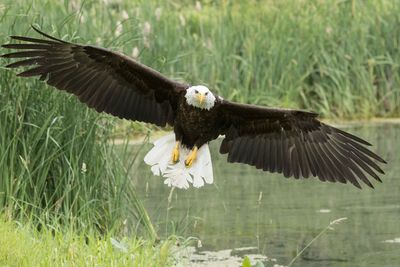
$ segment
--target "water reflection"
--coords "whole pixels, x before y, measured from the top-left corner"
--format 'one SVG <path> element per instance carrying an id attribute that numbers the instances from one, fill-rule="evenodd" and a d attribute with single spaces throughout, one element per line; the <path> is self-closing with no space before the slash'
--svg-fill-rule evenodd
<path id="1" fill-rule="evenodd" d="M 194 236 L 200 238 L 203 246 L 199 251 L 217 251 L 245 247 L 257 247 L 253 253 L 276 259 L 277 264 L 285 265 L 324 228 L 332 221 L 338 218 L 347 217 L 347 221 L 335 227 L 335 231 L 329 231 L 309 247 L 294 266 L 396 266 L 400 261 L 400 244 L 396 242 L 383 242 L 387 240 L 395 240 L 400 237 L 400 181 L 399 176 L 400 126 L 393 124 L 353 126 L 347 130 L 368 140 L 374 145 L 373 149 L 390 163 L 383 168 L 386 172 L 382 184 L 374 180 L 375 190 L 370 189 L 366 186 L 360 190 L 349 184 L 345 185 L 319 182 L 316 178 L 300 180 L 287 179 L 280 175 L 265 173 L 241 164 L 228 164 L 225 157 L 218 153 L 219 141 L 214 141 L 211 146 L 214 169 L 215 184 L 206 186 L 200 189 L 176 190 L 172 192 L 171 203 L 167 200 L 171 189 L 166 187 L 160 178 L 152 176 L 150 170 L 144 163 L 140 163 L 139 172 L 135 174 L 137 187 L 153 220 L 158 226 L 160 235 L 176 233 L 186 236 Z M 151 149 L 149 145 L 145 150 Z"/>

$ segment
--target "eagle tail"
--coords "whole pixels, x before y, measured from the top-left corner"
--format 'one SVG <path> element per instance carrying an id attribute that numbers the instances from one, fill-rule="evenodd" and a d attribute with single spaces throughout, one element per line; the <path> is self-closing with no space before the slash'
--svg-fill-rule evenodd
<path id="1" fill-rule="evenodd" d="M 201 146 L 198 151 L 196 160 L 191 167 L 186 167 L 183 160 L 189 155 L 190 150 L 180 145 L 180 161 L 175 164 L 172 164 L 171 159 L 171 153 L 175 145 L 175 135 L 174 133 L 162 137 L 154 142 L 154 146 L 146 155 L 144 159 L 145 163 L 151 166 L 151 170 L 154 175 L 165 178 L 164 184 L 182 189 L 187 189 L 191 186 L 198 188 L 204 186 L 206 182 L 208 184 L 213 184 L 213 173 L 211 157 L 208 144 Z"/>

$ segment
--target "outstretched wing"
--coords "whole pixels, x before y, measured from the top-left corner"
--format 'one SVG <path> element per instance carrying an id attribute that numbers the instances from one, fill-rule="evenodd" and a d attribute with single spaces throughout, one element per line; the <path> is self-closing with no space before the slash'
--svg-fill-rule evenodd
<path id="1" fill-rule="evenodd" d="M 368 174 L 376 180 L 381 181 L 377 173 L 385 174 L 374 160 L 385 163 L 383 159 L 365 147 L 371 144 L 351 134 L 323 123 L 316 119 L 317 114 L 305 111 L 269 108 L 235 103 L 223 100 L 219 106 L 224 124 L 222 132 L 225 136 L 220 148 L 220 153 L 224 154 L 228 153 L 228 161 L 244 163 L 254 166 L 265 171 L 283 173 L 285 177 L 293 176 L 297 179 L 301 177 L 317 176 L 321 181 L 339 182 L 344 183 L 350 182 L 357 187 L 361 188 L 358 179 L 362 180 L 367 186 L 374 187 L 367 178 Z"/>
<path id="2" fill-rule="evenodd" d="M 35 66 L 17 75 L 23 77 L 38 76 L 50 85 L 78 96 L 79 100 L 100 112 L 105 112 L 121 118 L 152 123 L 163 127 L 168 123 L 172 125 L 174 120 L 174 112 L 178 94 L 188 86 L 170 80 L 151 68 L 145 66 L 122 54 L 105 49 L 88 45 L 73 44 L 50 36 L 32 27 L 36 31 L 48 39 L 40 39 L 18 36 L 11 36 L 12 39 L 23 41 L 25 43 L 1 45 L 5 48 L 17 49 L 22 51 L 1 55 L 5 58 L 28 58 L 8 65 L 8 69 L 24 66 Z"/>

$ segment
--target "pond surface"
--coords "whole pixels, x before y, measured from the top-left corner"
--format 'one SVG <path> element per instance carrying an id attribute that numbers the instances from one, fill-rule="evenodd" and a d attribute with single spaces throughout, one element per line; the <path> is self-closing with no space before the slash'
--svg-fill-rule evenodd
<path id="1" fill-rule="evenodd" d="M 285 266 L 316 236 L 334 220 L 344 217 L 348 218 L 319 237 L 292 266 L 400 266 L 400 124 L 368 124 L 342 127 L 375 145 L 371 148 L 390 163 L 383 168 L 387 174 L 382 177 L 383 183 L 372 181 L 376 189 L 371 189 L 365 186 L 360 190 L 350 184 L 324 183 L 314 178 L 299 180 L 287 179 L 280 175 L 263 172 L 242 164 L 227 164 L 225 155 L 218 154 L 219 140 L 213 141 L 210 146 L 214 169 L 214 184 L 199 189 L 191 188 L 187 190 L 171 189 L 164 185 L 162 178 L 153 176 L 148 166 L 141 162 L 135 180 L 140 195 L 161 236 L 175 233 L 180 235 L 200 238 L 202 246 L 197 248 L 193 255 L 188 256 L 191 260 L 188 266 L 237 266 L 244 255 L 251 255 L 262 260 L 266 266 Z M 145 152 L 152 148 L 150 144 L 144 148 Z M 168 203 L 169 194 L 172 200 Z"/>

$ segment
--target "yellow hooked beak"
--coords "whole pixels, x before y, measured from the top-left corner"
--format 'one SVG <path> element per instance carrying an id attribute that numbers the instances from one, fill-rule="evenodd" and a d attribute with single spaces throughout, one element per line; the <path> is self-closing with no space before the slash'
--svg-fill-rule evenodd
<path id="1" fill-rule="evenodd" d="M 202 105 L 203 105 L 205 99 L 205 95 L 200 93 L 200 94 L 197 95 L 198 100 L 201 106 Z"/>

